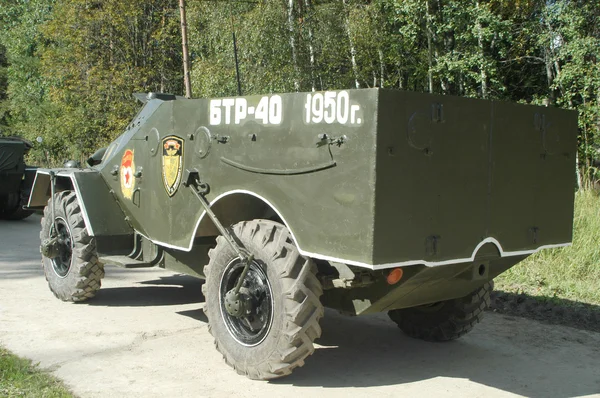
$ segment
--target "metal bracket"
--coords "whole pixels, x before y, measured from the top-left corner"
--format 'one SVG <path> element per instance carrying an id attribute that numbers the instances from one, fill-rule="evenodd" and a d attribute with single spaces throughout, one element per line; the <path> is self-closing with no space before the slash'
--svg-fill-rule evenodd
<path id="1" fill-rule="evenodd" d="M 55 224 L 56 220 L 55 211 L 55 191 L 56 179 L 56 175 L 54 171 L 50 171 L 49 176 L 50 174 L 51 190 L 51 202 L 52 220 L 50 236 L 52 239 L 52 231 L 54 231 L 54 234 L 58 234 L 57 229 Z"/>
<path id="2" fill-rule="evenodd" d="M 441 237 L 438 235 L 431 235 L 433 236 L 428 236 L 426 239 L 425 246 L 427 256 L 431 256 L 439 254 L 439 249 L 440 241 Z"/>
<path id="3" fill-rule="evenodd" d="M 532 241 L 532 243 L 537 244 L 539 240 L 539 233 L 540 229 L 539 228 L 534 226 L 535 227 L 530 228 L 529 233 L 530 233 L 530 237 Z"/>
<path id="4" fill-rule="evenodd" d="M 208 184 L 200 182 L 199 171 L 196 169 L 185 169 L 183 176 L 183 185 L 186 187 L 191 187 L 198 191 L 202 196 L 206 195 L 210 192 L 210 188 Z"/>
<path id="5" fill-rule="evenodd" d="M 431 113 L 432 111 L 431 118 L 432 122 L 436 123 L 440 123 L 444 122 L 443 108 L 443 104 L 439 103 L 433 103 L 431 107 Z"/>
<path id="6" fill-rule="evenodd" d="M 230 138 L 229 136 L 222 136 L 218 134 L 217 134 L 212 137 L 212 138 L 216 140 L 219 143 L 225 144 L 225 143 L 229 142 Z"/>
<path id="7" fill-rule="evenodd" d="M 244 264 L 244 269 L 239 279 L 237 284 L 233 290 L 233 295 L 237 297 L 242 286 L 243 281 L 249 269 L 249 265 L 254 259 L 252 254 L 246 254 L 244 249 L 237 243 L 232 235 L 220 222 L 212 210 L 208 201 L 204 196 L 209 192 L 210 188 L 208 184 L 200 181 L 199 173 L 197 169 L 186 169 L 183 176 L 184 186 L 189 187 L 200 202 L 208 215 L 221 234 L 236 253 L 238 257 Z"/>
<path id="8" fill-rule="evenodd" d="M 204 195 L 208 192 L 209 189 L 208 184 L 199 182 L 198 171 L 193 169 L 194 170 L 186 170 L 184 177 L 185 180 L 184 185 L 190 188 L 194 194 L 198 199 L 204 208 L 204 209 L 219 231 L 225 238 L 241 260 L 245 260 L 247 257 L 228 230 L 222 225 L 212 210 L 209 203 Z"/>
<path id="9" fill-rule="evenodd" d="M 348 137 L 345 135 L 343 135 L 339 137 L 331 137 L 324 133 L 318 135 L 319 140 L 321 140 L 317 143 L 317 147 L 320 147 L 326 145 L 335 145 L 339 147 L 348 141 Z"/>

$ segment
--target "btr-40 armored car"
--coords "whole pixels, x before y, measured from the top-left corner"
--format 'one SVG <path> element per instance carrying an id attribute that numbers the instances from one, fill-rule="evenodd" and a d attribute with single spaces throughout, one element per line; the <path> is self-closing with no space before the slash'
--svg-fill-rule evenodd
<path id="1" fill-rule="evenodd" d="M 64 301 L 81 301 L 93 297 L 100 285 L 105 263 L 133 268 L 159 266 L 204 279 L 205 312 L 216 346 L 230 366 L 251 378 L 268 379 L 287 375 L 313 352 L 313 341 L 322 334 L 319 324 L 325 305 L 352 316 L 386 311 L 404 332 L 416 338 L 439 341 L 455 339 L 471 330 L 489 304 L 493 278 L 538 250 L 568 245 L 572 238 L 577 126 L 576 113 L 553 108 L 376 89 L 368 89 L 208 99 L 187 99 L 165 94 L 137 95 L 146 104 L 117 140 L 91 157 L 87 168 L 39 170 L 29 201 L 30 208 L 45 208 L 40 239 L 44 270 L 52 292 Z"/>

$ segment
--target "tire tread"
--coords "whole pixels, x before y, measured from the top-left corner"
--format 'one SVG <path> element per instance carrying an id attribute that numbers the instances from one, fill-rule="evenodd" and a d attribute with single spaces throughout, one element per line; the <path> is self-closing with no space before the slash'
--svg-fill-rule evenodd
<path id="1" fill-rule="evenodd" d="M 282 266 L 279 277 L 283 278 L 284 294 L 285 328 L 282 338 L 271 356 L 260 363 L 250 366 L 235 362 L 234 358 L 219 345 L 219 336 L 215 336 L 211 323 L 209 311 L 204 311 L 210 323 L 208 329 L 215 339 L 215 347 L 223 356 L 225 362 L 239 373 L 253 379 L 267 380 L 288 375 L 296 368 L 304 365 L 304 360 L 314 352 L 313 341 L 321 335 L 320 320 L 325 312 L 319 298 L 323 292 L 316 275 L 316 266 L 313 261 L 300 255 L 296 247 L 291 242 L 289 231 L 283 225 L 267 220 L 254 220 L 236 224 L 233 228 L 233 235 L 239 237 L 240 241 L 256 241 L 268 252 L 273 253 L 273 261 Z M 219 303 L 213 303 L 214 298 L 208 296 L 208 281 L 212 279 L 211 272 L 212 264 L 228 244 L 220 235 L 217 239 L 217 246 L 208 252 L 211 260 L 204 270 L 207 282 L 202 287 L 207 307 Z M 286 340 L 284 345 L 281 340 Z"/>
<path id="2" fill-rule="evenodd" d="M 443 302 L 443 307 L 438 312 L 424 312 L 418 307 L 388 311 L 388 315 L 398 326 L 402 331 L 411 337 L 427 341 L 449 341 L 459 338 L 472 330 L 476 324 L 482 320 L 485 311 L 490 305 L 490 295 L 493 288 L 493 282 L 487 282 L 475 291 L 464 297 Z"/>
<path id="3" fill-rule="evenodd" d="M 42 263 L 50 289 L 56 297 L 64 301 L 75 302 L 81 302 L 93 298 L 101 286 L 101 280 L 105 274 L 103 265 L 97 260 L 95 240 L 88 234 L 82 212 L 75 191 L 61 191 L 55 195 L 55 206 L 60 206 L 64 211 L 71 230 L 71 236 L 74 243 L 72 257 L 71 272 L 77 273 L 77 280 L 67 293 L 57 291 L 48 275 L 52 270 L 48 270 L 42 257 Z M 44 214 L 41 220 L 42 230 L 40 234 L 41 242 L 50 235 L 52 212 L 51 197 L 44 209 Z"/>

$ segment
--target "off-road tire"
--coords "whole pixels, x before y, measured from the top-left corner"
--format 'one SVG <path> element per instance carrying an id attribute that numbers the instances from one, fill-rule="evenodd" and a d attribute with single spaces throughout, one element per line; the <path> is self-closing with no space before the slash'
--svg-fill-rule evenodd
<path id="1" fill-rule="evenodd" d="M 98 260 L 94 238 L 88 235 L 81 209 L 76 194 L 71 191 L 63 191 L 55 194 L 55 217 L 65 219 L 70 231 L 72 251 L 70 265 L 68 272 L 64 277 L 59 276 L 54 268 L 52 259 L 42 256 L 42 263 L 46 279 L 50 289 L 56 297 L 64 301 L 73 302 L 80 302 L 93 298 L 101 286 L 101 280 L 104 276 L 104 267 Z M 52 211 L 50 199 L 44 210 L 44 215 L 41 221 L 41 228 L 40 238 L 42 242 L 49 237 L 52 229 Z"/>
<path id="2" fill-rule="evenodd" d="M 12 210 L 11 212 L 3 213 L 1 218 L 6 219 L 4 220 L 15 221 L 22 220 L 28 217 L 34 213 L 33 211 L 24 209 L 20 206 L 16 207 L 18 208 Z"/>
<path id="3" fill-rule="evenodd" d="M 0 219 L 15 221 L 24 219 L 28 217 L 34 213 L 34 211 L 24 209 L 23 206 L 27 204 L 29 196 L 27 192 L 24 191 L 21 186 L 21 190 L 19 193 L 19 202 L 17 206 L 11 209 L 0 209 Z"/>
<path id="4" fill-rule="evenodd" d="M 476 324 L 480 322 L 486 308 L 490 307 L 490 294 L 493 289 L 493 282 L 488 282 L 465 297 L 440 302 L 432 305 L 393 310 L 388 312 L 389 317 L 395 322 L 402 331 L 411 337 L 424 340 L 437 342 L 455 340 L 472 330 Z"/>
<path id="5" fill-rule="evenodd" d="M 272 322 L 269 330 L 263 341 L 255 346 L 246 346 L 237 341 L 228 328 L 224 317 L 230 316 L 222 311 L 220 285 L 228 266 L 237 258 L 236 253 L 222 236 L 217 237 L 217 246 L 209 252 L 210 260 L 205 269 L 206 280 L 202 290 L 206 300 L 204 310 L 209 322 L 208 328 L 215 340 L 215 345 L 227 364 L 233 367 L 237 372 L 250 378 L 264 380 L 276 378 L 290 374 L 294 368 L 303 366 L 305 358 L 314 352 L 313 341 L 321 335 L 319 321 L 324 312 L 320 299 L 322 287 L 315 275 L 316 267 L 312 259 L 301 256 L 288 231 L 283 225 L 269 220 L 255 220 L 236 224 L 230 230 L 237 241 L 246 251 L 254 256 L 254 260 L 264 270 L 272 291 Z"/>

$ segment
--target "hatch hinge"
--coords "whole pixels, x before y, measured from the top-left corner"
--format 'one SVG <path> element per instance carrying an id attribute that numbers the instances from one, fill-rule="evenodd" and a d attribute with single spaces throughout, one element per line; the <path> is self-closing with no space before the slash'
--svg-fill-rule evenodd
<path id="1" fill-rule="evenodd" d="M 433 123 L 443 123 L 444 119 L 443 104 L 439 103 L 433 103 L 431 106 L 431 119 Z"/>

